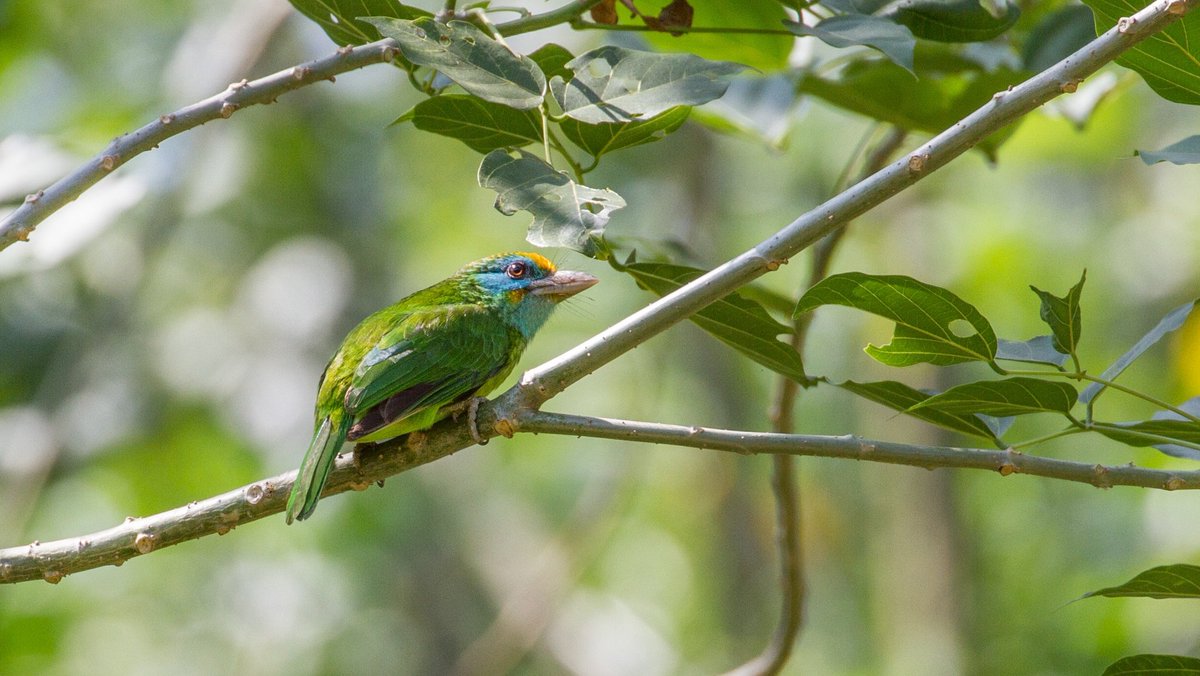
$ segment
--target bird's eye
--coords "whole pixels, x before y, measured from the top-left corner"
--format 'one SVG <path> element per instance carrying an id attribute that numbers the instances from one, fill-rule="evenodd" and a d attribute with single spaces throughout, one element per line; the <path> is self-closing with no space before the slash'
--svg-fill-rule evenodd
<path id="1" fill-rule="evenodd" d="M 528 274 L 528 268 L 527 264 L 521 261 L 514 261 L 507 266 L 505 271 L 508 276 L 513 279 L 522 279 Z"/>

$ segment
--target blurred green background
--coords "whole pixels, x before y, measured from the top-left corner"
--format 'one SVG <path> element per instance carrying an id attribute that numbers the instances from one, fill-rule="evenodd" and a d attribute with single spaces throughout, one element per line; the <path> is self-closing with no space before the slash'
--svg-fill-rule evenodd
<path id="1" fill-rule="evenodd" d="M 135 159 L 39 227 L 31 242 L 0 252 L 0 547 L 74 536 L 201 499 L 296 467 L 308 441 L 317 376 L 344 333 L 370 311 L 450 274 L 466 261 L 523 245 L 524 220 L 492 210 L 493 194 L 474 185 L 478 155 L 455 141 L 387 124 L 418 100 L 398 70 L 376 65 L 204 126 Z M 772 630 L 779 605 L 769 459 L 574 438 L 522 436 L 467 450 L 368 490 L 323 501 L 314 519 L 289 529 L 280 516 L 64 581 L 0 587 L 0 674 L 260 674 L 455 673 L 702 674 L 731 668 L 761 650 Z M 1084 486 L 1040 479 L 810 459 L 802 462 L 803 530 L 809 587 L 806 626 L 787 674 L 1092 674 L 1129 652 L 1197 653 L 1200 612 L 1192 603 L 1074 598 L 1159 563 L 1196 562 L 1200 547 L 1200 495 Z M 1025 119 L 994 165 L 972 153 L 857 221 L 834 269 L 910 275 L 948 287 L 981 309 L 1005 338 L 1044 333 L 1028 283 L 1061 294 L 1088 268 L 1083 304 L 1085 365 L 1096 373 L 1200 286 L 1200 168 L 1142 165 L 1131 150 L 1160 148 L 1196 131 L 1196 111 L 1163 103 L 1136 80 L 1080 130 L 1050 109 Z M 113 137 L 247 77 L 258 77 L 332 51 L 326 35 L 280 0 L 105 1 L 0 1 L 0 197 L 11 206 L 91 156 Z M 709 131 L 693 122 L 666 141 L 609 157 L 588 183 L 617 190 L 630 202 L 609 226 L 612 235 L 685 242 L 693 263 L 713 265 L 753 245 L 825 198 L 870 122 L 801 100 L 771 133 L 788 132 L 784 146 Z M 550 402 L 550 411 L 767 430 L 774 376 L 685 324 L 624 356 Z M 946 386 L 961 371 L 918 368 L 892 372 L 870 361 L 860 347 L 888 339 L 888 324 L 835 308 L 819 311 L 806 361 L 812 375 Z M 592 271 L 604 282 L 559 312 L 524 357 L 525 368 L 551 357 L 649 302 L 629 278 L 571 252 L 550 252 L 560 264 Z M 942 444 L 965 441 L 824 387 L 802 395 L 798 431 Z M 1200 325 L 1196 319 L 1130 370 L 1125 381 L 1173 402 L 1200 393 Z M 1081 435 L 1040 451 L 1080 461 L 1189 467 L 1188 463 Z M 583 49 L 604 37 L 558 29 L 517 40 L 519 48 L 552 40 Z M 807 274 L 800 258 L 764 283 L 793 296 Z M 1118 421 L 1151 412 L 1108 395 L 1104 415 Z M 1053 428 L 1035 420 L 1022 430 L 1033 435 Z"/>

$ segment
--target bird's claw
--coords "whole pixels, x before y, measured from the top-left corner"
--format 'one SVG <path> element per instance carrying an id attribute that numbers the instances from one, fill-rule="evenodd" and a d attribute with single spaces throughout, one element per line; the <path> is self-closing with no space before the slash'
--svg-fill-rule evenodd
<path id="1" fill-rule="evenodd" d="M 471 436 L 477 445 L 486 445 L 489 439 L 483 437 L 479 432 L 477 425 L 477 415 L 479 404 L 488 400 L 483 397 L 472 397 L 469 401 L 467 408 L 468 418 L 468 428 Z"/>

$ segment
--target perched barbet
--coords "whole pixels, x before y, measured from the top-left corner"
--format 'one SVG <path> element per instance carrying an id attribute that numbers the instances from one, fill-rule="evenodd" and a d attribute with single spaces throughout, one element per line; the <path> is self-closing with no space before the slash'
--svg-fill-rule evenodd
<path id="1" fill-rule="evenodd" d="M 587 273 L 555 269 L 555 265 L 537 253 L 515 252 L 489 257 L 466 265 L 453 276 L 405 298 L 365 318 L 346 338 L 327 366 L 318 387 L 314 435 L 303 460 L 287 504 L 287 523 L 312 515 L 335 459 L 345 442 L 377 442 L 429 427 L 462 405 L 495 389 L 511 373 L 524 349 L 559 302 L 599 282 Z"/>

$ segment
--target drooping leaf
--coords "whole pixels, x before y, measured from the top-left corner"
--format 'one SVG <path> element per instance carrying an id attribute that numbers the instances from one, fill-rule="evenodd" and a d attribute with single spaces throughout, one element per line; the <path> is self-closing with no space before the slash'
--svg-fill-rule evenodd
<path id="1" fill-rule="evenodd" d="M 1076 402 L 1077 390 L 1070 383 L 1027 377 L 1014 377 L 1002 380 L 980 381 L 956 386 L 916 404 L 913 411 L 928 408 L 956 414 L 974 413 L 1002 417 L 1046 412 L 1067 413 Z"/>
<path id="2" fill-rule="evenodd" d="M 568 82 L 556 77 L 551 82 L 551 90 L 557 102 L 567 116 L 586 123 L 612 123 L 652 117 L 676 106 L 701 104 L 719 98 L 728 87 L 730 78 L 746 69 L 742 64 L 708 61 L 690 54 L 660 54 L 630 50 L 614 46 L 604 46 L 585 53 L 566 64 L 575 74 Z"/>
<path id="3" fill-rule="evenodd" d="M 1154 448 L 1165 454 L 1177 457 L 1200 460 L 1200 450 L 1177 444 L 1154 444 Z M 1175 407 L 1194 416 L 1200 417 L 1200 396 L 1196 396 Z M 1156 412 L 1152 415 L 1151 420 L 1186 420 L 1186 418 L 1173 411 L 1164 410 Z"/>
<path id="4" fill-rule="evenodd" d="M 1169 101 L 1195 105 L 1200 104 L 1200 42 L 1193 37 L 1200 33 L 1200 12 L 1189 12 L 1148 38 L 1137 43 L 1117 58 L 1117 63 L 1136 71 L 1156 93 Z M 1122 17 L 1130 17 L 1143 8 L 1144 4 L 1130 0 L 1083 0 L 1094 11 L 1097 34 L 1102 33 L 1114 27 Z"/>
<path id="5" fill-rule="evenodd" d="M 1038 73 L 1052 66 L 1079 49 L 1096 37 L 1094 19 L 1091 11 L 1086 5 L 1069 5 L 1047 15 L 1028 33 L 1022 53 L 1022 61 L 1025 69 L 1033 73 Z"/>
<path id="6" fill-rule="evenodd" d="M 1147 166 L 1162 162 L 1169 162 L 1176 165 L 1183 165 L 1200 163 L 1200 135 L 1193 135 L 1157 151 L 1136 150 L 1135 152 Z"/>
<path id="7" fill-rule="evenodd" d="M 786 69 L 794 39 L 788 35 L 689 32 L 681 36 L 658 32 L 644 34 L 645 39 L 656 49 L 663 52 L 683 51 L 710 60 L 741 63 L 763 71 Z M 693 25 L 700 27 L 747 28 L 778 27 L 788 16 L 783 4 L 776 0 L 688 0 L 694 10 Z M 620 23 L 638 22 L 627 18 L 624 12 Z M 660 5 L 668 4 L 663 0 Z"/>
<path id="8" fill-rule="evenodd" d="M 528 57 L 516 54 L 471 24 L 463 21 L 440 22 L 428 17 L 410 21 L 379 17 L 366 17 L 362 20 L 376 27 L 380 33 L 397 41 L 404 56 L 413 63 L 435 69 L 470 93 L 486 100 L 519 109 L 530 109 L 541 105 L 546 89 L 546 78 L 536 63 Z"/>
<path id="9" fill-rule="evenodd" d="M 987 41 L 1002 34 L 1016 22 L 1021 12 L 1015 4 L 1001 0 L 1001 11 L 994 15 L 977 0 L 905 0 L 886 6 L 877 16 L 907 26 L 916 37 L 940 42 L 958 43 Z"/>
<path id="10" fill-rule="evenodd" d="M 1101 596 L 1110 597 L 1139 597 L 1160 599 L 1175 598 L 1193 598 L 1200 599 L 1200 566 L 1185 564 L 1175 564 L 1155 567 L 1144 571 L 1121 585 L 1104 588 L 1084 594 L 1081 598 Z"/>
<path id="11" fill-rule="evenodd" d="M 998 339 L 996 359 L 1053 365 L 1061 369 L 1069 359 L 1069 355 L 1061 353 L 1053 347 L 1054 336 L 1043 335 L 1024 341 L 1014 341 L 1003 339 Z"/>
<path id="12" fill-rule="evenodd" d="M 888 19 L 868 15 L 850 14 L 829 17 L 812 26 L 790 21 L 785 24 L 790 30 L 800 36 L 814 36 L 833 47 L 842 48 L 856 46 L 865 46 L 878 50 L 895 63 L 912 72 L 914 67 L 914 51 L 916 40 L 911 30 L 907 27 Z"/>
<path id="13" fill-rule="evenodd" d="M 576 57 L 569 50 L 555 43 L 548 43 L 529 54 L 529 58 L 537 64 L 548 80 L 556 76 L 567 78 L 571 76 L 571 71 L 567 68 L 567 64 Z"/>
<path id="14" fill-rule="evenodd" d="M 929 399 L 932 395 L 915 389 L 896 381 L 861 382 L 845 381 L 836 385 L 857 395 L 911 416 L 945 428 L 966 434 L 986 438 L 1003 448 L 1004 444 L 998 438 L 999 431 L 986 420 L 972 413 L 954 413 L 935 408 L 917 408 L 917 405 Z"/>
<path id="15" fill-rule="evenodd" d="M 1079 303 L 1082 289 L 1086 279 L 1086 269 L 1078 283 L 1071 288 L 1065 297 L 1060 298 L 1031 285 L 1030 287 L 1041 300 L 1040 316 L 1049 326 L 1053 335 L 1053 348 L 1060 352 L 1069 355 L 1074 354 L 1081 331 L 1081 312 Z"/>
<path id="16" fill-rule="evenodd" d="M 620 149 L 644 144 L 659 140 L 678 129 L 687 118 L 691 109 L 685 106 L 678 106 L 648 119 L 622 123 L 588 124 L 572 119 L 564 119 L 560 124 L 563 134 L 573 143 L 597 158 L 607 153 Z"/>
<path id="17" fill-rule="evenodd" d="M 773 319 L 762 305 L 737 293 L 733 293 L 710 305 L 691 317 L 696 324 L 715 337 L 759 364 L 802 383 L 808 383 L 800 353 L 788 343 L 779 339 L 780 335 L 791 333 L 792 328 Z M 668 263 L 628 261 L 624 264 L 618 262 L 615 256 L 609 256 L 608 260 L 615 269 L 631 275 L 640 286 L 660 296 L 670 293 L 705 273 L 702 269 Z"/>
<path id="18" fill-rule="evenodd" d="M 513 153 L 497 149 L 484 157 L 478 172 L 478 184 L 498 192 L 494 208 L 509 216 L 521 209 L 533 215 L 526 239 L 537 246 L 556 246 L 569 247 L 590 256 L 595 252 L 594 238 L 601 234 L 612 212 L 625 206 L 624 200 L 616 193 L 607 189 L 597 189 L 578 184 L 537 157 L 524 151 Z"/>
<path id="19" fill-rule="evenodd" d="M 542 141 L 542 130 L 540 117 L 535 110 L 519 110 L 466 95 L 440 95 L 423 100 L 392 123 L 399 124 L 411 121 L 418 129 L 457 139 L 479 152 L 486 153 L 499 148 L 518 147 Z"/>
<path id="20" fill-rule="evenodd" d="M 1119 358 L 1102 373 L 1101 378 L 1110 381 L 1118 377 L 1130 364 L 1161 339 L 1165 335 L 1181 327 L 1196 305 L 1196 301 L 1191 301 L 1172 310 L 1149 332 L 1142 337 L 1138 342 Z M 1080 396 L 1080 402 L 1086 404 L 1095 399 L 1106 387 L 1099 383 L 1092 383 L 1083 390 Z"/>
<path id="21" fill-rule="evenodd" d="M 1155 654 L 1141 654 L 1122 658 L 1107 667 L 1101 676 L 1200 676 L 1200 658 L 1186 656 Z"/>
<path id="22" fill-rule="evenodd" d="M 808 290 L 800 300 L 795 312 L 796 316 L 826 304 L 844 305 L 872 313 L 896 322 L 892 343 L 882 347 L 868 345 L 866 352 L 880 362 L 895 366 L 905 366 L 920 363 L 946 365 L 974 361 L 994 363 L 997 341 L 991 326 L 979 311 L 947 290 L 904 276 L 878 276 L 857 272 L 850 272 L 830 276 Z"/>
<path id="23" fill-rule="evenodd" d="M 914 80 L 911 73 L 888 60 L 855 61 L 841 69 L 835 79 L 828 79 L 812 74 L 803 75 L 798 85 L 798 91 L 816 96 L 837 107 L 906 129 L 939 133 L 986 103 L 997 92 L 1023 81 L 1028 74 L 1003 67 L 990 71 L 960 71 Z M 1016 130 L 1012 124 L 984 140 L 980 148 L 991 155 Z M 917 73 L 923 72 L 919 49 L 916 64 Z"/>
<path id="24" fill-rule="evenodd" d="M 1128 423 L 1095 424 L 1092 429 L 1109 438 L 1133 447 L 1151 447 L 1173 456 L 1200 459 L 1200 449 L 1182 444 L 1200 445 L 1200 424 L 1190 420 L 1170 419 L 1152 419 L 1144 421 Z"/>
<path id="25" fill-rule="evenodd" d="M 382 36 L 376 28 L 358 21 L 358 18 L 366 15 L 408 20 L 431 16 L 429 12 L 419 8 L 405 6 L 394 0 L 290 0 L 292 5 L 302 14 L 317 23 L 338 46 L 363 44 L 379 40 Z"/>

